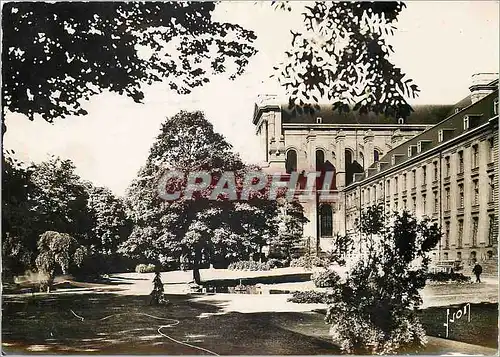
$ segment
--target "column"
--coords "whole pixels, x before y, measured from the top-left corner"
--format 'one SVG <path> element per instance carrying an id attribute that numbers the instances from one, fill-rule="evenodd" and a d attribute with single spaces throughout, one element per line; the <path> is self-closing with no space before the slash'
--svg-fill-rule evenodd
<path id="1" fill-rule="evenodd" d="M 340 190 L 345 187 L 346 178 L 345 155 L 345 133 L 340 129 L 335 138 L 336 142 L 336 154 L 338 167 L 336 167 L 337 172 L 336 179 L 337 189 Z"/>
<path id="2" fill-rule="evenodd" d="M 374 137 L 373 133 L 370 129 L 365 133 L 364 140 L 364 148 L 365 166 L 364 168 L 365 170 L 374 163 Z"/>

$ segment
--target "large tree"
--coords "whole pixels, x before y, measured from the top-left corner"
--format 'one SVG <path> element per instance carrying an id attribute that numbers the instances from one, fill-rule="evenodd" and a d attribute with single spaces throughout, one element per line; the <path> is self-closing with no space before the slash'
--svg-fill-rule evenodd
<path id="1" fill-rule="evenodd" d="M 33 195 L 34 209 L 36 213 L 37 228 L 40 234 L 46 231 L 55 231 L 69 234 L 76 239 L 82 244 L 89 245 L 92 239 L 91 233 L 92 225 L 92 220 L 87 208 L 88 194 L 86 188 L 79 175 L 75 172 L 76 168 L 72 161 L 58 157 L 53 157 L 48 160 L 33 166 L 33 171 L 31 175 L 31 181 L 35 187 Z"/>
<path id="2" fill-rule="evenodd" d="M 32 120 L 37 113 L 48 121 L 70 115 L 83 115 L 87 112 L 81 107 L 81 101 L 105 90 L 127 95 L 140 103 L 143 98 L 143 85 L 163 81 L 175 92 L 183 94 L 209 81 L 212 74 L 228 73 L 231 79 L 242 73 L 250 57 L 256 52 L 253 46 L 254 34 L 238 25 L 213 21 L 212 15 L 216 2 L 71 2 L 12 2 L 4 4 L 2 11 L 2 107 L 10 111 L 25 114 Z"/>
<path id="3" fill-rule="evenodd" d="M 128 194 L 129 205 L 134 223 L 134 229 L 128 241 L 122 246 L 121 251 L 132 256 L 144 257 L 161 262 L 173 257 L 187 256 L 193 264 L 194 279 L 199 282 L 199 267 L 202 261 L 236 260 L 246 255 L 253 250 L 258 251 L 263 244 L 262 237 L 273 233 L 273 220 L 265 218 L 277 213 L 273 208 L 274 202 L 259 200 L 258 194 L 250 196 L 248 201 L 232 201 L 220 196 L 215 199 L 210 198 L 213 189 L 224 172 L 234 172 L 239 182 L 249 168 L 244 165 L 224 137 L 214 131 L 211 123 L 206 120 L 201 112 L 181 112 L 165 121 L 160 133 L 153 145 L 146 163 L 139 173 L 139 177 L 133 183 Z M 180 171 L 187 174 L 194 171 L 204 171 L 211 175 L 212 181 L 207 189 L 196 194 L 194 200 L 182 196 L 177 200 L 168 202 L 161 199 L 158 193 L 158 183 L 167 170 Z M 186 187 L 186 180 L 180 180 L 181 187 Z M 257 223 L 256 217 L 264 218 Z"/>
<path id="4" fill-rule="evenodd" d="M 3 271 L 8 274 L 19 273 L 23 272 L 30 264 L 34 260 L 36 248 L 37 236 L 35 221 L 35 217 L 33 196 L 34 186 L 30 179 L 32 168 L 25 165 L 13 157 L 13 152 L 8 151 L 4 153 L 5 160 L 2 169 L 2 251 Z"/>
<path id="5" fill-rule="evenodd" d="M 319 100 L 327 100 L 333 104 L 333 109 L 344 111 L 357 110 L 361 113 L 372 112 L 389 116 L 404 117 L 408 116 L 412 110 L 407 100 L 416 96 L 419 91 L 418 87 L 407 77 L 403 71 L 392 63 L 390 56 L 394 51 L 389 42 L 390 36 L 394 35 L 395 24 L 399 15 L 405 6 L 403 2 L 329 2 L 317 1 L 304 7 L 302 12 L 306 29 L 302 32 L 292 32 L 293 37 L 290 49 L 286 52 L 288 59 L 276 67 L 278 78 L 287 91 L 290 101 L 290 106 L 300 113 L 304 110 L 313 111 Z M 280 9 L 293 9 L 295 5 L 287 1 L 275 1 L 273 5 Z"/>

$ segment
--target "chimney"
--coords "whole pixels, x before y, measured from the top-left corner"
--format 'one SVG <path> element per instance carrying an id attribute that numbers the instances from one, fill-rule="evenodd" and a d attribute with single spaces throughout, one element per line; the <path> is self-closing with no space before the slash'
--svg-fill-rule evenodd
<path id="1" fill-rule="evenodd" d="M 472 103 L 476 102 L 488 95 L 498 87 L 498 82 L 492 83 L 493 81 L 498 80 L 498 73 L 477 73 L 472 76 L 472 84 L 469 88 L 471 93 L 471 99 Z"/>

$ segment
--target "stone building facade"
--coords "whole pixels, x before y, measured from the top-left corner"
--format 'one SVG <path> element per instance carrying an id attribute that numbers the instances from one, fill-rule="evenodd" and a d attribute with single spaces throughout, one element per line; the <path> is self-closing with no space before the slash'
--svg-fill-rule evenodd
<path id="1" fill-rule="evenodd" d="M 434 126 L 386 153 L 377 163 L 370 166 L 361 174 L 357 174 L 354 183 L 345 188 L 347 232 L 352 232 L 355 220 L 359 219 L 361 210 L 372 204 L 382 204 L 386 212 L 399 211 L 404 209 L 414 213 L 418 217 L 427 216 L 442 227 L 443 237 L 434 253 L 434 258 L 439 261 L 464 261 L 470 263 L 476 260 L 484 261 L 497 259 L 498 240 L 498 80 L 490 83 L 489 90 L 484 97 L 473 96 L 474 103 L 452 115 Z"/>
<path id="2" fill-rule="evenodd" d="M 381 202 L 389 209 L 402 210 L 406 201 L 407 208 L 415 208 L 416 214 L 430 214 L 436 191 L 438 196 L 438 215 L 432 218 L 442 219 L 444 228 L 449 222 L 448 258 L 452 260 L 452 237 L 457 229 L 457 223 L 450 218 L 458 215 L 453 209 L 452 195 L 456 193 L 456 178 L 451 172 L 445 185 L 443 171 L 446 167 L 445 157 L 449 157 L 451 171 L 455 166 L 455 158 L 459 149 L 444 152 L 442 144 L 436 146 L 438 133 L 444 122 L 469 114 L 472 131 L 465 135 L 455 135 L 460 131 L 443 128 L 442 134 L 448 146 L 452 137 L 459 141 L 477 129 L 476 125 L 487 117 L 494 118 L 494 112 L 481 114 L 478 110 L 488 105 L 492 111 L 495 94 L 490 94 L 496 85 L 492 81 L 492 75 L 474 75 L 471 95 L 454 105 L 431 105 L 415 106 L 412 114 L 407 119 L 386 117 L 381 115 L 333 112 L 330 107 L 324 106 L 312 113 L 291 113 L 286 105 L 281 105 L 274 96 L 261 96 L 255 106 L 253 122 L 261 142 L 263 166 L 268 173 L 332 171 L 334 176 L 327 193 L 318 189 L 315 194 L 300 197 L 308 222 L 304 227 L 304 236 L 314 239 L 317 249 L 328 250 L 336 233 L 344 234 L 349 233 L 361 209 L 369 203 Z M 487 145 L 494 136 L 493 145 L 499 145 L 493 129 L 480 134 L 477 145 L 471 141 L 463 142 L 464 170 L 470 157 L 472 148 L 478 146 L 479 170 L 487 166 L 489 173 L 478 176 L 478 185 L 485 188 L 493 173 L 493 183 L 498 177 L 492 163 L 486 162 L 486 152 L 496 152 L 496 146 L 490 149 Z M 489 226 L 490 213 L 482 213 L 477 216 L 477 232 L 482 232 Z M 476 211 L 470 211 L 464 205 L 463 232 L 471 227 L 465 220 L 476 219 Z M 446 184 L 449 189 L 450 209 L 444 210 L 441 206 L 447 193 Z M 385 193 L 387 179 L 393 194 L 386 206 Z M 436 161 L 439 178 L 437 191 L 433 178 L 434 170 Z M 424 193 L 421 180 L 422 170 L 426 170 L 427 179 Z M 441 157 L 437 159 L 432 153 L 435 147 L 439 147 Z M 416 180 L 415 188 L 410 185 L 415 165 Z M 472 192 L 464 181 L 464 197 Z M 483 249 L 475 254 L 490 254 L 485 244 Z M 468 180 L 472 173 L 463 172 L 463 178 Z M 484 237 L 478 233 L 477 242 L 486 241 Z M 408 187 L 404 197 L 403 190 L 403 179 Z M 398 195 L 394 196 L 395 189 L 394 185 L 398 185 Z M 439 253 L 444 258 L 444 248 Z M 484 202 L 478 208 L 483 210 Z M 485 195 L 484 188 L 479 193 Z M 408 158 L 408 146 L 411 152 Z M 463 247 L 467 238 L 463 238 Z M 494 204 L 486 205 L 491 208 Z"/>

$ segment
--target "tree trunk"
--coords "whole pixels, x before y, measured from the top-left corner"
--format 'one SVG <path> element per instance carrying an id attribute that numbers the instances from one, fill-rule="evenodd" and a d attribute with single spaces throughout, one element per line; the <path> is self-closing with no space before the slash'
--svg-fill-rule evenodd
<path id="1" fill-rule="evenodd" d="M 201 285 L 200 269 L 201 257 L 201 251 L 199 248 L 195 248 L 195 255 L 193 269 L 193 280 L 194 280 L 196 284 Z"/>

